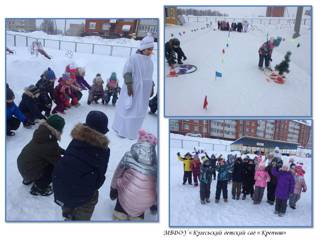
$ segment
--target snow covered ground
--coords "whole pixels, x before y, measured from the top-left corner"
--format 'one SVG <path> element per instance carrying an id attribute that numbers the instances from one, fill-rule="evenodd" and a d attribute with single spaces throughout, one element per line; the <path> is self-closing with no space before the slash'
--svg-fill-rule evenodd
<path id="1" fill-rule="evenodd" d="M 218 204 L 214 203 L 214 198 L 217 182 L 213 181 L 211 185 L 211 203 L 203 205 L 200 204 L 200 198 L 199 187 L 195 187 L 191 185 L 182 185 L 183 169 L 183 164 L 177 160 L 177 152 L 184 154 L 187 152 L 193 152 L 193 147 L 188 146 L 185 148 L 176 148 L 176 145 L 170 144 L 170 200 L 169 204 L 170 208 L 170 226 L 205 227 L 220 227 L 227 226 L 242 227 L 246 226 L 279 227 L 283 226 L 306 227 L 310 227 L 312 223 L 312 159 L 299 157 L 294 157 L 295 160 L 304 163 L 304 168 L 306 171 L 305 178 L 308 189 L 306 193 L 302 193 L 301 198 L 297 203 L 297 207 L 295 211 L 288 207 L 286 215 L 283 217 L 273 214 L 274 206 L 270 206 L 266 201 L 266 189 L 263 200 L 260 205 L 253 205 L 252 199 L 240 200 L 232 200 L 231 195 L 231 190 L 232 184 L 228 184 L 228 204 L 222 201 Z M 171 134 L 170 139 L 174 138 L 183 140 L 187 137 Z M 219 154 L 222 152 L 216 152 L 208 151 L 209 156 L 213 153 Z M 288 157 L 283 157 L 285 162 L 288 161 Z M 213 142 L 216 140 L 208 139 L 209 141 Z M 226 157 L 227 152 L 223 153 Z M 197 141 L 198 137 L 193 139 Z M 201 140 L 205 142 L 206 138 Z"/>
<path id="2" fill-rule="evenodd" d="M 193 22 L 180 26 L 166 25 L 165 30 L 165 42 L 174 36 L 180 39 L 182 49 L 188 58 L 184 63 L 196 65 L 199 69 L 194 73 L 165 78 L 165 116 L 311 116 L 311 26 L 302 25 L 300 38 L 292 39 L 294 25 L 290 24 L 256 24 L 250 27 L 248 33 L 231 32 L 228 41 L 228 32 L 222 31 L 214 31 L 217 27 L 215 21 L 212 28 L 206 28 L 205 23 L 199 23 Z M 273 52 L 271 66 L 273 67 L 282 61 L 286 52 L 291 51 L 292 55 L 286 83 L 282 85 L 267 81 L 264 73 L 258 69 L 258 49 L 266 39 L 272 37 L 280 36 L 285 39 Z M 207 110 L 202 109 L 204 98 L 207 94 L 209 104 Z M 222 72 L 222 78 L 215 79 L 215 71 Z M 165 64 L 165 76 L 169 71 L 167 64 Z M 198 32 L 191 32 L 191 30 L 198 28 Z M 221 53 L 224 48 L 225 54 Z M 228 42 L 229 47 L 225 46 Z"/>
<path id="3" fill-rule="evenodd" d="M 16 98 L 14 103 L 19 104 L 24 88 L 37 82 L 41 74 L 46 68 L 51 67 L 55 72 L 57 77 L 61 76 L 67 64 L 74 62 L 79 66 L 86 68 L 86 79 L 90 85 L 97 72 L 101 74 L 105 82 L 110 76 L 113 71 L 117 73 L 121 86 L 123 82 L 122 75 L 122 71 L 126 58 L 87 54 L 75 53 L 72 59 L 66 57 L 63 51 L 49 49 L 53 59 L 49 60 L 39 55 L 38 57 L 30 55 L 29 50 L 24 47 L 13 48 L 15 51 L 15 55 L 7 55 L 6 68 L 6 80 L 15 93 Z M 20 175 L 17 168 L 17 157 L 24 146 L 31 140 L 33 132 L 38 126 L 34 126 L 31 130 L 20 127 L 17 131 L 15 137 L 6 137 L 6 220 L 11 221 L 62 221 L 61 211 L 59 206 L 53 202 L 53 196 L 45 197 L 38 197 L 34 196 L 29 193 L 30 186 L 24 186 Z M 112 220 L 112 214 L 115 203 L 109 199 L 109 193 L 111 180 L 115 169 L 124 154 L 135 141 L 120 138 L 111 130 L 107 135 L 110 141 L 110 145 L 111 153 L 105 182 L 100 191 L 99 201 L 95 209 L 92 219 L 94 221 L 108 221 Z M 65 149 L 71 140 L 70 132 L 76 123 L 85 121 L 86 114 L 92 110 L 99 110 L 105 112 L 109 119 L 109 127 L 112 124 L 115 112 L 115 107 L 108 105 L 95 104 L 87 105 L 88 92 L 86 90 L 80 102 L 80 107 L 69 109 L 64 116 L 66 123 L 60 144 Z M 158 136 L 158 120 L 156 115 L 151 115 L 147 114 L 142 127 L 147 130 Z M 157 58 L 153 55 L 154 69 L 154 81 L 157 87 Z M 145 221 L 157 221 L 158 217 L 147 212 L 145 216 Z"/>

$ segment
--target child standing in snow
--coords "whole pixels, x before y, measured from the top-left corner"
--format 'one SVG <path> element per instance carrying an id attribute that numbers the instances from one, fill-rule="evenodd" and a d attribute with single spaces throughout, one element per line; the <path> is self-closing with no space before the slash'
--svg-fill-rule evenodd
<path id="1" fill-rule="evenodd" d="M 42 120 L 38 129 L 36 129 L 31 140 L 22 150 L 17 160 L 18 169 L 23 179 L 23 184 L 28 185 L 33 183 L 30 193 L 33 195 L 47 196 L 52 194 L 52 189 L 50 185 L 52 180 L 51 176 L 55 165 L 59 160 L 64 151 L 58 144 L 65 124 L 64 119 L 58 115 L 52 115 L 46 120 Z"/>
<path id="2" fill-rule="evenodd" d="M 183 181 L 183 186 L 188 180 L 188 184 L 191 185 L 192 185 L 192 173 L 191 169 L 192 157 L 190 153 L 186 153 L 184 157 L 181 157 L 179 151 L 177 154 L 178 160 L 182 161 L 183 163 L 184 170 Z"/>
<path id="3" fill-rule="evenodd" d="M 270 69 L 270 61 L 272 61 L 272 52 L 274 47 L 275 47 L 274 43 L 274 39 L 272 38 L 269 39 L 269 40 L 262 44 L 258 51 L 259 55 L 259 63 L 258 65 L 261 70 L 263 67 L 263 63 L 265 63 L 265 67 L 269 69 Z"/>
<path id="4" fill-rule="evenodd" d="M 218 203 L 220 199 L 221 192 L 222 190 L 224 202 L 227 202 L 228 200 L 228 188 L 227 190 L 228 184 L 229 176 L 231 172 L 231 166 L 226 164 L 224 159 L 222 158 L 221 157 L 218 161 L 217 171 L 218 173 L 217 179 L 217 183 L 215 199 L 215 203 Z"/>
<path id="5" fill-rule="evenodd" d="M 103 85 L 104 82 L 100 74 L 98 73 L 95 78 L 94 77 L 93 83 L 89 92 L 89 95 L 87 103 L 89 105 L 93 102 L 91 101 L 95 101 L 97 104 L 99 99 L 103 99 L 104 94 Z"/>
<path id="6" fill-rule="evenodd" d="M 202 156 L 201 159 L 202 165 L 201 163 L 200 172 L 200 196 L 201 204 L 209 203 L 210 201 L 210 191 L 212 179 L 213 171 L 215 171 L 209 160 L 206 156 Z"/>
<path id="7" fill-rule="evenodd" d="M 103 103 L 104 103 L 108 104 L 112 97 L 112 104 L 114 107 L 116 103 L 118 98 L 118 94 L 120 93 L 120 89 L 118 85 L 118 81 L 117 76 L 115 72 L 113 72 L 110 77 L 107 83 L 103 99 Z"/>
<path id="8" fill-rule="evenodd" d="M 273 154 L 269 153 L 267 156 L 268 165 L 266 168 L 270 177 L 270 180 L 267 184 L 267 202 L 271 205 L 273 205 L 275 200 L 275 191 L 277 183 L 277 179 L 276 177 L 272 175 L 272 168 L 276 167 L 277 161 L 276 162 L 276 158 L 273 157 Z"/>
<path id="9" fill-rule="evenodd" d="M 277 179 L 277 183 L 275 195 L 276 196 L 276 200 L 275 209 L 274 213 L 279 215 L 279 217 L 283 217 L 286 212 L 287 204 L 290 194 L 293 194 L 295 185 L 295 181 L 293 176 L 291 172 L 290 173 L 289 168 L 287 165 L 283 165 L 283 167 L 282 168 L 278 170 L 277 168 L 272 168 L 272 175 L 274 175 Z"/>
<path id="10" fill-rule="evenodd" d="M 89 221 L 93 213 L 95 206 L 98 203 L 99 189 L 103 184 L 105 180 L 105 175 L 108 165 L 110 153 L 109 145 L 109 141 L 105 134 L 109 131 L 108 126 L 108 118 L 102 111 L 90 111 L 87 116 L 85 123 L 76 125 L 71 132 L 72 140 L 66 150 L 64 155 L 56 165 L 52 177 L 55 202 L 62 208 L 62 214 L 65 220 L 84 220 Z"/>
<path id="11" fill-rule="evenodd" d="M 114 173 L 111 185 L 110 196 L 112 200 L 118 199 L 117 200 L 113 215 L 113 220 L 143 220 L 145 211 L 153 206 L 156 202 L 157 189 L 156 185 L 157 181 L 157 162 L 156 149 L 157 139 L 154 135 L 143 130 L 139 130 L 138 142 L 132 145 L 130 151 L 126 152 Z"/>
<path id="12" fill-rule="evenodd" d="M 241 189 L 243 178 L 243 166 L 241 157 L 237 157 L 239 158 L 236 158 L 233 168 L 232 179 L 232 199 L 240 200 Z"/>
<path id="13" fill-rule="evenodd" d="M 196 155 L 195 155 L 191 163 L 191 167 L 193 178 L 195 188 L 196 187 L 198 186 L 198 182 L 200 175 L 200 169 L 201 163 L 198 156 Z"/>
<path id="14" fill-rule="evenodd" d="M 260 163 L 259 163 L 254 177 L 255 183 L 255 187 L 254 194 L 253 198 L 254 204 L 260 204 L 262 200 L 265 188 L 267 184 L 270 180 L 270 177 L 266 169 L 265 168 L 265 163 L 264 161 L 260 161 Z"/>
<path id="15" fill-rule="evenodd" d="M 255 179 L 254 181 L 255 169 L 255 165 L 254 160 L 249 158 L 250 157 L 246 157 L 244 160 L 244 165 L 243 163 L 244 168 L 243 173 L 243 195 L 242 200 L 244 200 L 246 199 L 246 195 L 250 194 L 250 195 L 252 199 L 254 191 L 254 187 Z"/>
<path id="16" fill-rule="evenodd" d="M 303 169 L 301 164 L 297 164 L 295 168 L 295 185 L 293 194 L 290 195 L 289 201 L 289 205 L 292 209 L 296 209 L 296 204 L 298 200 L 299 200 L 301 196 L 301 192 L 306 192 L 307 190 L 307 188 L 304 177 L 305 172 Z"/>

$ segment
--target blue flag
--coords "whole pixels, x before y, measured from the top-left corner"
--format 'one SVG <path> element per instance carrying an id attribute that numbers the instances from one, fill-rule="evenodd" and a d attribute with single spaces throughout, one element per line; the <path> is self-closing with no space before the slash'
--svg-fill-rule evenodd
<path id="1" fill-rule="evenodd" d="M 215 77 L 222 77 L 222 73 L 217 71 L 216 70 Z"/>

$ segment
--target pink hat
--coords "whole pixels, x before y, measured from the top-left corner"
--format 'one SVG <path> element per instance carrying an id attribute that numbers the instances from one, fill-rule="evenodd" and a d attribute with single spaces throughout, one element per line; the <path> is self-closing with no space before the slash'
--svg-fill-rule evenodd
<path id="1" fill-rule="evenodd" d="M 296 164 L 295 171 L 298 176 L 304 176 L 305 172 L 303 169 L 302 165 L 298 164 L 297 166 Z"/>
<path id="2" fill-rule="evenodd" d="M 158 144 L 157 143 L 157 139 L 153 134 L 149 133 L 142 129 L 140 129 L 138 133 L 139 137 L 138 138 L 138 142 L 148 142 L 154 145 Z"/>

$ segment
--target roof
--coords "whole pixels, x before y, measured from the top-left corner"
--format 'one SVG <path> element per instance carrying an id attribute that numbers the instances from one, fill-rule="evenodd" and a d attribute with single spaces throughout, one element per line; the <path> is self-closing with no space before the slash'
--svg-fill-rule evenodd
<path id="1" fill-rule="evenodd" d="M 274 148 L 277 146 L 281 149 L 297 149 L 298 145 L 298 143 L 287 142 L 283 141 L 275 140 L 271 140 L 259 138 L 251 137 L 242 137 L 230 144 L 232 145 L 236 145 L 236 144 L 254 147 L 273 148 Z"/>

